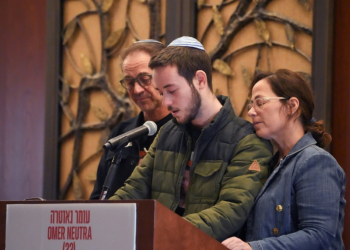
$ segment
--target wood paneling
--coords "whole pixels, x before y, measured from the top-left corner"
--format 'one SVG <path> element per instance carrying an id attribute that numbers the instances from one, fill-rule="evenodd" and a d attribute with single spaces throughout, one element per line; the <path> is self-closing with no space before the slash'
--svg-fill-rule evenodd
<path id="1" fill-rule="evenodd" d="M 333 137 L 332 150 L 333 155 L 346 172 L 348 178 L 347 187 L 347 191 L 345 194 L 347 202 L 349 203 L 350 199 L 350 183 L 349 179 L 350 173 L 350 103 L 350 46 L 350 18 L 349 14 L 350 8 L 350 1 L 346 0 L 338 0 L 334 2 L 334 30 L 333 53 L 332 102 L 332 133 Z M 345 210 L 345 218 L 343 239 L 345 243 L 346 248 L 350 248 L 350 207 L 347 203 Z"/>
<path id="2" fill-rule="evenodd" d="M 45 49 L 46 41 L 45 36 L 46 0 L 36 0 L 35 3 L 31 0 L 16 1 L 10 0 L 2 0 L 0 11 L 1 34 L 0 45 L 2 51 L 0 64 L 1 72 L 1 118 L 2 122 L 0 130 L 1 147 L 0 156 L 0 199 L 18 200 L 28 197 L 42 195 L 43 169 L 45 118 Z"/>
<path id="3" fill-rule="evenodd" d="M 43 182 L 43 197 L 46 199 L 57 199 L 58 195 L 58 180 L 59 172 L 58 149 L 59 145 L 58 141 L 60 122 L 59 91 L 60 82 L 59 78 L 61 65 L 61 35 L 62 27 L 61 23 L 62 17 L 62 1 L 56 1 L 46 0 L 47 7 L 46 10 L 46 54 L 46 100 L 45 107 L 46 111 L 45 118 L 45 148 Z"/>
<path id="4" fill-rule="evenodd" d="M 250 121 L 252 120 L 247 114 L 246 104 L 249 97 L 249 83 L 254 74 L 257 70 L 262 71 L 274 71 L 280 68 L 284 68 L 311 74 L 311 60 L 313 41 L 313 37 L 312 32 L 314 11 L 319 9 L 314 7 L 314 1 L 309 1 L 311 8 L 309 12 L 297 1 L 284 0 L 274 1 L 267 1 L 262 5 L 256 5 L 254 1 L 233 1 L 224 6 L 219 4 L 223 1 L 217 0 L 207 0 L 204 7 L 198 10 L 197 17 L 196 37 L 201 41 L 205 49 L 211 57 L 211 60 L 220 59 L 229 65 L 234 75 L 229 77 L 221 73 L 217 70 L 213 70 L 213 89 L 216 94 L 226 95 L 230 97 L 233 108 L 236 114 Z M 272 46 L 264 45 L 260 44 L 263 40 L 258 34 L 256 26 L 252 17 L 260 16 L 263 10 L 286 17 L 285 23 L 290 22 L 286 20 L 293 20 L 292 22 L 298 23 L 307 28 L 304 31 L 295 29 L 293 38 L 295 41 L 295 50 L 291 50 L 286 34 L 285 24 L 262 16 L 258 18 L 261 18 L 266 26 Z M 215 27 L 210 21 L 213 17 L 213 10 L 210 6 L 216 6 L 220 12 L 225 27 L 224 35 L 220 35 Z"/>
<path id="5" fill-rule="evenodd" d="M 119 118 L 124 120 L 137 114 L 132 110 L 135 103 L 125 96 L 125 91 L 118 81 L 123 77 L 120 68 L 120 53 L 124 48 L 128 47 L 136 40 L 149 38 L 160 39 L 160 37 L 150 37 L 150 34 L 161 33 L 165 22 L 165 0 L 151 1 L 146 2 L 121 0 L 122 1 L 114 1 L 108 13 L 109 35 L 119 30 L 124 30 L 125 33 L 112 49 L 102 49 L 102 39 L 105 29 L 101 30 L 99 16 L 95 14 L 82 14 L 87 12 L 86 6 L 79 1 L 62 1 L 62 21 L 65 28 L 75 17 L 81 24 L 69 41 L 62 49 L 62 70 L 61 75 L 70 86 L 70 92 L 65 108 L 70 108 L 73 118 L 63 111 L 61 117 L 59 155 L 60 177 L 60 199 L 88 199 L 92 191 L 98 164 L 102 154 L 101 136 L 106 126 L 114 126 Z M 100 82 L 93 90 L 82 86 L 82 79 L 93 79 L 106 74 L 109 91 L 102 91 Z M 73 168 L 76 173 L 75 184 L 79 179 L 82 189 L 77 188 L 74 193 L 72 187 Z M 107 115 L 107 120 L 102 122 L 96 112 L 97 108 Z M 85 129 L 92 124 L 99 124 L 100 129 Z M 117 108 L 121 115 L 117 120 L 112 114 Z M 91 1 L 87 1 L 90 7 L 90 11 L 95 10 L 96 6 Z M 93 70 L 87 69 L 85 61 L 91 63 Z M 89 108 L 85 114 L 82 106 Z M 106 67 L 108 72 L 101 70 Z M 108 52 L 108 58 L 103 57 Z M 84 100 L 85 105 L 79 105 Z M 69 134 L 73 128 L 74 134 Z M 160 24 L 155 22 L 160 19 Z M 130 21 L 126 22 L 126 16 Z M 64 27 L 60 32 L 64 33 Z"/>
<path id="6" fill-rule="evenodd" d="M 327 131 L 329 131 L 331 127 L 331 105 L 329 105 L 331 102 L 332 61 L 333 17 L 334 13 L 333 9 L 334 5 L 334 0 L 324 0 L 320 1 L 314 1 L 313 31 L 312 66 L 312 78 L 311 82 L 314 94 L 314 100 L 315 104 L 314 117 L 318 120 L 323 120 Z"/>
<path id="7" fill-rule="evenodd" d="M 196 7 L 196 2 L 193 0 L 181 0 L 175 1 L 171 0 L 167 0 L 166 3 L 167 12 L 166 13 L 166 25 L 165 40 L 165 44 L 168 45 L 172 41 L 177 38 L 183 36 L 191 36 L 195 37 L 196 31 L 195 23 Z"/>

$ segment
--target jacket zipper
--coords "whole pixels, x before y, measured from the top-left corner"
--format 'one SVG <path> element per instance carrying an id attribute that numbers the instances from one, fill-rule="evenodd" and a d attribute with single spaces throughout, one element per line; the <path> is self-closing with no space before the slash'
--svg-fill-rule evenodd
<path id="1" fill-rule="evenodd" d="M 180 198 L 180 194 L 181 186 L 183 179 L 184 176 L 183 175 L 185 169 L 189 158 L 191 154 L 191 149 L 190 144 L 191 146 L 192 141 L 191 137 L 187 134 L 186 133 L 187 141 L 187 149 L 185 157 L 181 165 L 179 176 L 176 184 L 175 195 L 175 199 L 173 205 L 172 203 L 171 210 L 174 211 L 175 211 L 178 206 Z M 187 194 L 186 197 L 187 199 Z"/>
<path id="2" fill-rule="evenodd" d="M 186 195 L 185 201 L 186 207 L 185 205 L 184 217 L 186 214 L 187 208 L 190 191 L 192 188 L 191 182 L 192 183 L 193 183 L 192 178 L 193 180 L 194 167 L 195 169 L 196 162 L 194 160 L 196 156 L 197 148 L 198 150 L 198 145 L 203 133 L 203 129 L 202 131 L 195 144 L 195 145 L 192 157 L 193 157 L 192 166 L 191 164 L 190 171 L 190 177 L 189 186 Z M 189 149 L 190 153 L 191 153 L 191 148 L 190 151 Z"/>

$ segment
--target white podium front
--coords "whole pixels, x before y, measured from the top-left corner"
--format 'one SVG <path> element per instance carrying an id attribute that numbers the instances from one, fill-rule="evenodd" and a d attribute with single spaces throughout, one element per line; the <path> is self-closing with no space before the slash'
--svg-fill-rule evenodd
<path id="1" fill-rule="evenodd" d="M 102 201 L 94 201 L 87 200 L 83 201 L 0 201 L 0 250 L 25 250 L 34 249 L 53 250 L 57 249 L 68 250 L 112 249 L 143 250 L 170 250 L 174 249 L 189 250 L 197 249 L 206 250 L 228 250 L 223 245 L 155 200 Z"/>
<path id="2" fill-rule="evenodd" d="M 124 250 L 135 250 L 136 230 L 136 204 L 130 203 L 123 203 L 115 204 L 101 203 L 99 204 L 11 204 L 7 205 L 6 225 L 6 240 L 5 242 L 6 250 L 36 250 L 40 249 L 61 250 L 81 250 L 98 249 L 111 250 L 117 249 Z"/>

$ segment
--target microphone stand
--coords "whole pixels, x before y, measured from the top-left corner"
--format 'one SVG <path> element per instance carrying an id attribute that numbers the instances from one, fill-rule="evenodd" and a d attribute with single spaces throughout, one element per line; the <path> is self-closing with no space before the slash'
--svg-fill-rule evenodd
<path id="1" fill-rule="evenodd" d="M 121 148 L 126 145 L 129 141 L 128 138 L 123 138 L 118 144 L 117 148 L 117 152 L 113 158 L 108 172 L 106 178 L 102 187 L 102 191 L 99 200 L 104 200 L 108 199 L 111 195 L 110 193 L 112 185 L 114 181 L 117 171 L 118 168 L 121 161 L 121 153 L 122 149 Z"/>

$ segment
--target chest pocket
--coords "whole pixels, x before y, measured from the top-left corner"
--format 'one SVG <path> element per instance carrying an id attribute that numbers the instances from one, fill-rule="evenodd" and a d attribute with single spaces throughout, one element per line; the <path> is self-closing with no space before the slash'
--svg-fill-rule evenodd
<path id="1" fill-rule="evenodd" d="M 191 187 L 190 192 L 192 193 L 192 197 L 196 200 L 198 199 L 205 200 L 208 202 L 213 202 L 217 201 L 220 190 L 221 182 L 223 176 L 226 168 L 227 164 L 222 161 L 207 161 L 203 162 L 200 162 L 196 165 L 193 173 L 191 177 L 190 185 Z"/>

